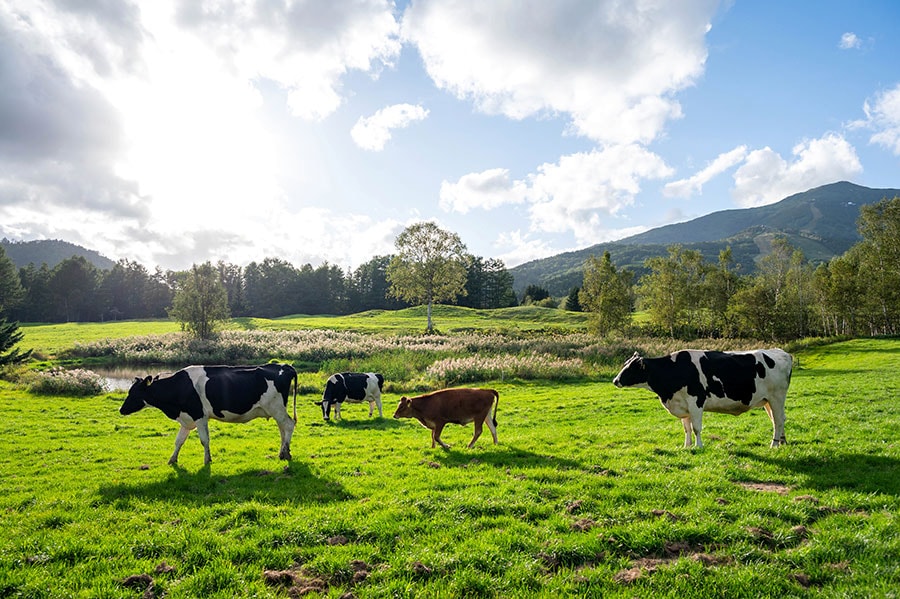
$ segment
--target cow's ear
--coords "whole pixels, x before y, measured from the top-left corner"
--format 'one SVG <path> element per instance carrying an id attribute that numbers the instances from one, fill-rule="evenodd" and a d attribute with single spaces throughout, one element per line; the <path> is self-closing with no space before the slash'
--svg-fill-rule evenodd
<path id="1" fill-rule="evenodd" d="M 147 387 L 148 386 L 153 382 L 153 377 L 149 375 L 144 379 L 144 382 Z"/>

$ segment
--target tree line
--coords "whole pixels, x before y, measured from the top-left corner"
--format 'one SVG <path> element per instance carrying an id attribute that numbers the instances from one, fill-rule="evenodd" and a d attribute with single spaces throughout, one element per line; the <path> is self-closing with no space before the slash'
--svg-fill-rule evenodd
<path id="1" fill-rule="evenodd" d="M 779 341 L 815 336 L 867 336 L 900 334 L 900 197 L 861 207 L 857 228 L 863 239 L 843 254 L 816 266 L 782 236 L 772 236 L 768 253 L 758 261 L 753 275 L 742 275 L 734 264 L 730 248 L 723 249 L 716 264 L 708 263 L 697 250 L 687 250 L 678 245 L 670 246 L 666 255 L 649 258 L 644 264 L 650 271 L 635 282 L 632 271 L 616 269 L 607 251 L 602 257 L 590 257 L 585 264 L 583 285 L 577 292 L 577 303 L 592 314 L 589 321 L 592 330 L 602 335 L 636 326 L 631 319 L 636 308 L 647 316 L 640 326 L 645 332 L 677 338 L 716 337 L 743 337 Z"/>
<path id="2" fill-rule="evenodd" d="M 190 283 L 192 274 L 199 265 L 184 271 L 149 270 L 138 262 L 121 259 L 109 270 L 99 270 L 84 257 L 74 256 L 53 267 L 29 265 L 17 269 L 0 246 L 0 314 L 14 322 L 88 322 L 148 318 L 164 318 L 170 315 L 178 291 Z M 410 302 L 390 295 L 387 271 L 393 255 L 375 257 L 349 272 L 327 262 L 317 267 L 307 264 L 297 267 L 280 258 L 267 258 L 243 267 L 221 261 L 207 264 L 224 290 L 228 312 L 232 317 L 255 316 L 271 318 L 293 314 L 349 314 L 375 309 L 397 309 L 409 306 Z M 512 276 L 501 260 L 466 255 L 462 263 L 465 269 L 465 294 L 457 298 L 460 305 L 476 308 L 497 308 L 517 305 Z"/>

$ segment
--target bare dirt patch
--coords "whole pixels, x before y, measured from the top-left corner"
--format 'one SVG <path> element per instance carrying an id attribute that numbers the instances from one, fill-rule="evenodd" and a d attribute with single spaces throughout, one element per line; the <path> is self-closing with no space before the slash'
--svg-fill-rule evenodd
<path id="1" fill-rule="evenodd" d="M 770 482 L 736 482 L 736 484 L 746 489 L 761 492 L 774 492 L 783 495 L 787 495 L 791 489 L 790 487 L 782 483 Z"/>

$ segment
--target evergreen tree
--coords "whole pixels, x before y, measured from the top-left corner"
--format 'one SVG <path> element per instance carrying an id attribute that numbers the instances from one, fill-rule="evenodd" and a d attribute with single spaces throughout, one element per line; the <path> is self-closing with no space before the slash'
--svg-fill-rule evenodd
<path id="1" fill-rule="evenodd" d="M 13 346 L 21 341 L 24 335 L 18 328 L 18 322 L 9 322 L 4 316 L 0 320 L 0 367 L 8 365 L 22 363 L 30 358 L 32 350 L 28 350 L 23 352 Z"/>
<path id="2" fill-rule="evenodd" d="M 25 291 L 22 286 L 19 275 L 15 266 L 11 259 L 7 256 L 2 246 L 0 246 L 0 314 L 13 310 L 20 304 L 25 295 Z"/>
<path id="3" fill-rule="evenodd" d="M 579 312 L 583 311 L 582 306 L 579 300 L 580 288 L 578 287 L 573 287 L 570 291 L 565 301 L 564 308 L 565 310 Z"/>

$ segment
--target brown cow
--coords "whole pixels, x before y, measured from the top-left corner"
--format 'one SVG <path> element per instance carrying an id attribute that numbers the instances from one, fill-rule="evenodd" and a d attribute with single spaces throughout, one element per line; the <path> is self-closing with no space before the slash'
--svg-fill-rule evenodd
<path id="1" fill-rule="evenodd" d="M 439 443 L 445 450 L 450 448 L 439 438 L 446 423 L 452 423 L 464 425 L 474 421 L 474 435 L 468 447 L 472 448 L 482 432 L 482 426 L 486 423 L 492 435 L 494 444 L 498 443 L 496 428 L 496 416 L 499 399 L 499 393 L 493 389 L 453 388 L 434 392 L 410 398 L 402 397 L 393 416 L 395 419 L 404 418 L 415 418 L 424 426 L 432 430 L 432 449 Z M 494 409 L 493 418 L 491 414 L 492 405 Z"/>

